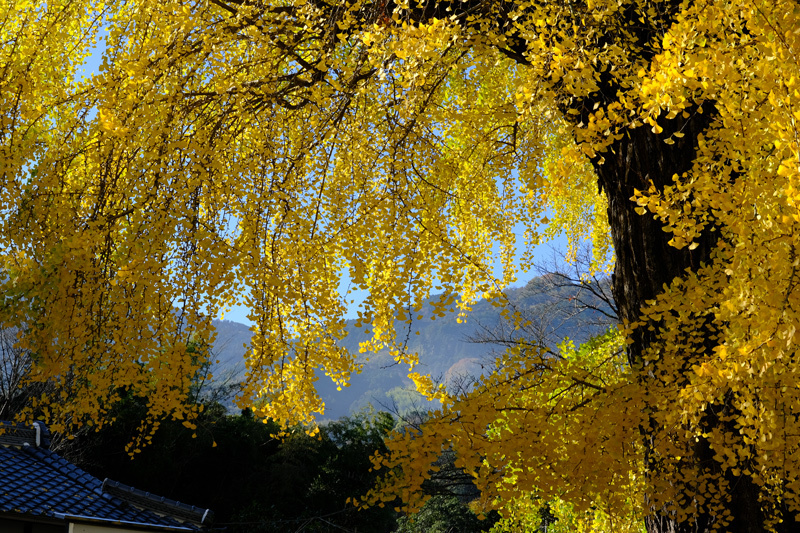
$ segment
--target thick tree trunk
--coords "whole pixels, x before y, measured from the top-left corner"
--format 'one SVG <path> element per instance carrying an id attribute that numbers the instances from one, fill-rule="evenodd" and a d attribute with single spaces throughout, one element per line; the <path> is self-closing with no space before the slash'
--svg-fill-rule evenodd
<path id="1" fill-rule="evenodd" d="M 664 133 L 656 135 L 647 126 L 632 130 L 622 139 L 616 142 L 603 155 L 606 161 L 602 164 L 594 160 L 599 185 L 606 193 L 608 200 L 608 216 L 616 253 L 616 266 L 613 282 L 614 297 L 622 320 L 635 321 L 645 301 L 654 298 L 677 277 L 685 275 L 686 269 L 694 270 L 703 262 L 708 260 L 718 237 L 718 232 L 705 232 L 697 242 L 698 246 L 693 250 L 676 248 L 668 244 L 673 235 L 662 230 L 664 224 L 649 214 L 640 215 L 633 210 L 638 206 L 631 200 L 635 189 L 646 191 L 652 184 L 659 190 L 673 183 L 673 176 L 682 174 L 690 169 L 695 157 L 697 136 L 707 128 L 711 113 L 707 112 L 686 120 L 663 121 Z M 643 328 L 637 331 L 634 344 L 629 349 L 629 362 L 635 366 L 640 363 L 644 348 L 653 340 Z M 686 135 L 670 146 L 663 142 L 671 132 L 680 130 Z"/>
<path id="2" fill-rule="evenodd" d="M 714 102 L 705 104 L 702 114 L 691 109 L 688 118 L 660 119 L 661 133 L 656 135 L 648 125 L 627 130 L 624 136 L 592 160 L 599 186 L 606 194 L 608 201 L 608 217 L 616 254 L 616 264 L 612 289 L 621 320 L 636 322 L 646 301 L 654 299 L 676 279 L 696 270 L 710 259 L 720 237 L 720 231 L 706 231 L 695 240 L 698 247 L 678 249 L 668 244 L 673 235 L 663 230 L 663 223 L 649 214 L 639 215 L 635 210 L 637 205 L 632 199 L 635 189 L 646 191 L 652 186 L 661 191 L 674 183 L 674 177 L 691 170 L 697 153 L 697 137 L 712 125 L 716 112 Z M 651 507 L 645 524 L 648 533 L 701 533 L 715 530 L 730 533 L 766 533 L 764 512 L 759 501 L 759 489 L 748 476 L 736 477 L 721 467 L 707 441 L 701 438 L 696 441 L 682 443 L 689 456 L 685 458 L 686 468 L 699 477 L 708 475 L 713 479 L 724 479 L 730 487 L 727 502 L 712 514 L 698 505 L 697 512 L 686 520 L 678 520 L 664 509 Z M 673 23 L 684 2 L 677 0 L 667 0 L 661 4 L 660 16 L 640 24 L 633 1 L 620 9 L 618 23 L 630 30 L 621 42 L 613 32 L 606 35 L 607 41 L 637 54 L 639 59 L 649 63 L 658 53 L 662 32 Z M 600 69 L 597 92 L 582 98 L 565 98 L 559 106 L 565 117 L 579 127 L 589 123 L 592 110 L 612 104 L 622 89 L 606 70 Z M 645 468 L 651 486 L 668 485 L 678 489 L 691 502 L 694 488 L 672 471 L 661 469 L 654 452 L 653 433 L 659 431 L 658 423 L 653 417 L 641 431 L 645 457 Z M 644 354 L 657 343 L 658 332 L 644 327 L 635 329 L 628 350 L 629 362 L 645 388 L 653 381 L 652 367 L 644 369 Z M 720 414 L 730 414 L 730 405 L 708 406 L 703 423 L 703 432 L 718 428 L 739 439 L 737 429 L 720 421 Z M 703 317 L 697 327 L 709 331 L 700 350 L 711 356 L 714 345 L 710 335 L 715 326 Z M 784 524 L 775 525 L 777 531 L 790 531 L 794 524 L 791 517 L 784 517 Z M 524 46 L 521 42 L 509 57 L 523 57 Z M 684 365 L 688 371 L 694 361 L 687 360 Z M 679 138 L 671 136 L 677 130 L 684 134 Z M 671 137 L 675 144 L 664 143 Z M 695 351 L 693 357 L 703 357 Z"/>
<path id="3" fill-rule="evenodd" d="M 689 109 L 688 118 L 660 119 L 661 133 L 656 135 L 648 125 L 625 131 L 625 135 L 592 160 L 599 186 L 606 194 L 608 201 L 608 217 L 616 254 L 616 264 L 612 289 L 621 320 L 636 322 L 646 301 L 654 299 L 677 278 L 685 276 L 710 260 L 722 232 L 707 230 L 694 241 L 698 247 L 678 249 L 668 244 L 673 235 L 663 230 L 663 223 L 648 213 L 639 216 L 633 197 L 636 189 L 646 191 L 653 185 L 659 192 L 674 183 L 674 177 L 691 170 L 697 154 L 698 136 L 710 127 L 716 115 L 715 104 L 705 103 L 702 113 Z M 730 533 L 766 533 L 766 515 L 759 500 L 759 488 L 749 476 L 735 477 L 714 459 L 715 453 L 704 438 L 681 443 L 689 456 L 682 459 L 696 480 L 708 475 L 710 479 L 724 480 L 729 488 L 723 507 L 711 513 L 698 504 L 695 513 L 685 520 L 679 520 L 662 508 L 650 507 L 646 521 L 647 533 L 700 533 L 715 530 Z M 623 38 L 610 31 L 605 37 L 608 41 L 630 51 L 646 64 L 658 54 L 663 30 L 671 25 L 685 2 L 678 0 L 661 2 L 659 15 L 640 24 L 634 2 L 624 5 L 618 13 L 618 23 L 630 31 Z M 623 90 L 606 70 L 599 69 L 598 91 L 584 98 L 565 98 L 559 106 L 565 117 L 577 127 L 590 123 L 589 116 L 598 107 L 607 108 Z M 653 442 L 655 432 L 664 434 L 655 417 L 640 431 L 644 448 L 646 474 L 654 487 L 667 485 L 677 490 L 691 503 L 696 490 L 694 479 L 679 479 L 675 472 L 660 467 Z M 654 383 L 653 366 L 644 368 L 644 354 L 658 343 L 658 332 L 642 326 L 634 330 L 628 350 L 629 363 L 645 388 Z M 734 439 L 741 438 L 737 429 L 722 421 L 722 415 L 731 415 L 732 408 L 725 399 L 724 405 L 708 406 L 702 422 L 702 433 L 715 429 L 726 432 Z M 700 349 L 682 364 L 688 372 L 697 357 L 712 356 L 714 325 L 708 317 L 701 317 L 696 330 L 706 330 Z M 793 516 L 784 516 L 784 523 L 773 526 L 778 531 L 793 531 Z M 523 45 L 518 42 L 519 48 L 509 57 L 522 57 Z M 679 139 L 671 135 L 678 131 L 684 134 Z M 674 144 L 664 143 L 671 137 Z"/>
<path id="4" fill-rule="evenodd" d="M 673 177 L 690 169 L 695 157 L 697 136 L 707 128 L 712 116 L 711 109 L 702 114 L 692 114 L 692 119 L 663 121 L 664 133 L 656 135 L 647 127 L 640 127 L 619 140 L 604 155 L 605 163 L 594 162 L 598 182 L 608 197 L 608 213 L 616 254 L 616 268 L 613 279 L 613 292 L 622 320 L 636 321 L 646 300 L 653 299 L 677 277 L 684 276 L 687 269 L 694 270 L 707 260 L 719 237 L 719 232 L 705 232 L 699 239 L 697 248 L 691 251 L 686 248 L 679 250 L 668 244 L 673 234 L 662 231 L 663 224 L 650 214 L 640 215 L 635 212 L 636 205 L 631 199 L 635 189 L 646 190 L 652 185 L 660 190 L 673 183 Z M 733 489 L 727 509 L 733 519 L 723 530 L 732 533 L 764 532 L 764 515 L 758 501 L 758 489 L 748 477 L 727 480 Z M 688 522 L 679 523 L 667 516 L 655 514 L 646 520 L 647 533 L 683 533 L 708 531 L 719 518 L 702 512 Z M 656 333 L 639 327 L 635 332 L 628 353 L 629 361 L 634 369 L 639 369 L 640 377 L 645 383 L 649 378 L 642 367 L 645 350 L 656 340 Z M 687 459 L 687 467 L 696 468 L 699 473 L 722 475 L 713 452 L 703 439 L 690 445 L 695 457 Z M 642 433 L 649 476 L 671 475 L 660 471 L 649 457 L 650 435 Z M 664 139 L 678 129 L 686 135 L 671 145 L 664 144 Z M 709 414 L 706 422 L 708 426 L 719 425 Z"/>

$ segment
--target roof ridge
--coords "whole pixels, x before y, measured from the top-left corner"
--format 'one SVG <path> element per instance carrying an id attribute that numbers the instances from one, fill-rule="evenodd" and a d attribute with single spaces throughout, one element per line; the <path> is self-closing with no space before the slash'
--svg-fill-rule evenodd
<path id="1" fill-rule="evenodd" d="M 214 514 L 211 510 L 197 507 L 164 497 L 155 495 L 107 478 L 103 481 L 101 490 L 105 493 L 151 511 L 163 513 L 184 519 L 199 525 L 209 525 L 213 522 Z"/>
<path id="2" fill-rule="evenodd" d="M 43 422 L 35 421 L 30 425 L 7 421 L 0 420 L 0 445 L 24 446 L 25 444 L 48 449 L 51 443 L 51 434 L 47 427 Z"/>

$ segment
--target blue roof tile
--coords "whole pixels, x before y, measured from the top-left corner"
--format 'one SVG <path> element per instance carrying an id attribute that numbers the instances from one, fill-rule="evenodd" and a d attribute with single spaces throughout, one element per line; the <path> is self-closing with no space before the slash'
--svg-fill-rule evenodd
<path id="1" fill-rule="evenodd" d="M 64 515 L 88 517 L 103 520 L 111 520 L 182 528 L 199 529 L 196 525 L 137 506 L 103 491 L 103 483 L 46 448 L 29 445 L 4 444 L 0 435 L 0 512 L 11 512 L 60 518 Z M 13 427 L 7 423 L 0 423 L 0 427 Z"/>

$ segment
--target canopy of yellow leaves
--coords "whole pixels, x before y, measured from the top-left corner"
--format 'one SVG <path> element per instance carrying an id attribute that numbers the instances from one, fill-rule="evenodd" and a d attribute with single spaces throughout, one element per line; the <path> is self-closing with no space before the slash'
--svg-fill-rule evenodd
<path id="1" fill-rule="evenodd" d="M 537 224 L 548 203 L 568 202 L 560 212 L 566 221 L 594 221 L 592 206 L 603 201 L 595 192 L 581 198 L 562 194 L 575 184 L 542 175 L 542 154 L 564 134 L 533 98 L 518 67 L 487 44 L 444 19 L 416 26 L 397 21 L 363 25 L 364 4 L 342 5 L 329 25 L 311 2 L 281 5 L 209 2 L 62 2 L 5 2 L 0 13 L 0 121 L 2 291 L 6 298 L 0 316 L 3 326 L 21 326 L 20 346 L 36 354 L 38 379 L 55 379 L 72 392 L 59 400 L 59 409 L 81 422 L 99 423 L 122 389 L 149 396 L 153 417 L 180 412 L 179 400 L 198 361 L 186 353 L 189 339 L 211 340 L 210 319 L 234 304 L 248 305 L 256 334 L 247 356 L 249 376 L 242 402 L 282 422 L 308 422 L 325 408 L 313 388 L 317 368 L 342 385 L 358 366 L 335 342 L 343 336 L 347 295 L 339 292 L 343 277 L 370 291 L 359 318 L 373 333 L 364 351 L 390 347 L 398 360 L 413 368 L 418 359 L 394 339 L 394 317 L 411 318 L 433 291 L 456 295 L 462 309 L 480 296 L 494 297 L 513 276 L 514 225 L 521 220 L 531 228 L 530 243 L 538 243 Z M 77 74 L 96 40 L 104 33 L 101 71 L 85 78 Z M 502 245 L 503 279 L 493 277 L 493 245 Z M 572 228 L 574 242 L 587 231 Z"/>
<path id="2" fill-rule="evenodd" d="M 653 300 L 633 328 L 653 328 L 661 340 L 640 368 L 628 369 L 612 356 L 616 336 L 585 352 L 554 361 L 527 353 L 510 353 L 503 367 L 466 398 L 450 398 L 416 373 L 417 382 L 448 405 L 421 437 L 398 436 L 402 462 L 422 465 L 441 450 L 441 437 L 452 433 L 463 463 L 499 501 L 511 501 L 520 489 L 572 500 L 580 510 L 598 500 L 625 514 L 621 493 L 635 494 L 642 480 L 636 435 L 645 409 L 663 469 L 680 471 L 687 451 L 674 444 L 702 434 L 728 472 L 754 478 L 767 500 L 800 510 L 800 445 L 795 412 L 800 412 L 797 357 L 800 171 L 800 6 L 788 0 L 700 0 L 682 3 L 654 42 L 640 43 L 655 54 L 649 63 L 619 42 L 636 42 L 636 19 L 654 18 L 668 3 L 657 0 L 587 0 L 576 16 L 574 2 L 476 2 L 457 13 L 446 2 L 430 17 L 423 2 L 208 1 L 7 1 L 0 5 L 0 248 L 1 325 L 20 327 L 19 345 L 35 355 L 37 379 L 61 383 L 62 398 L 41 398 L 40 409 L 57 408 L 77 423 L 99 424 L 123 390 L 149 397 L 151 417 L 192 417 L 179 402 L 199 361 L 187 348 L 190 339 L 212 340 L 210 319 L 234 304 L 248 305 L 256 333 L 247 355 L 249 373 L 242 402 L 282 422 L 306 422 L 325 408 L 314 389 L 317 368 L 342 385 L 359 366 L 336 342 L 343 336 L 348 294 L 338 293 L 343 276 L 370 292 L 359 318 L 373 333 L 363 350 L 389 349 L 412 370 L 418 361 L 392 331 L 395 317 L 411 319 L 427 297 L 441 291 L 463 311 L 478 297 L 496 297 L 513 278 L 514 224 L 527 224 L 529 245 L 562 231 L 595 241 L 596 268 L 610 269 L 605 199 L 598 191 L 588 158 L 599 165 L 611 142 L 640 127 L 661 133 L 665 119 L 713 112 L 712 126 L 701 136 L 695 166 L 668 188 L 637 191 L 640 216 L 659 218 L 676 248 L 694 247 L 701 231 L 721 232 L 713 257 Z M 612 104 L 586 111 L 586 121 L 564 121 L 556 111 L 597 90 L 599 78 L 608 76 L 620 90 Z M 690 504 L 713 507 L 726 490 L 724 484 L 696 478 L 692 503 L 662 487 L 658 502 L 681 514 Z M 722 421 L 742 438 L 703 429 L 708 405 L 735 404 L 736 417 Z M 100 72 L 83 79 L 76 74 L 101 34 L 105 52 Z M 413 494 L 428 471 L 422 466 L 404 478 L 392 478 L 398 494 Z M 505 270 L 500 280 L 492 275 L 493 246 L 499 242 Z M 549 208 L 551 224 L 540 232 L 539 223 Z M 678 131 L 662 137 L 668 145 L 684 134 Z M 712 338 L 691 334 L 698 323 Z"/>

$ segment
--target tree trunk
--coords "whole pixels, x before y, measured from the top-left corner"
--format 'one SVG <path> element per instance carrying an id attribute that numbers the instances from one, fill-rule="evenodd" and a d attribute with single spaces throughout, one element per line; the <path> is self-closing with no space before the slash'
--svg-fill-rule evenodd
<path id="1" fill-rule="evenodd" d="M 654 298 L 676 278 L 685 275 L 687 269 L 694 270 L 707 260 L 719 237 L 719 232 L 707 231 L 701 235 L 694 250 L 686 248 L 679 250 L 668 244 L 673 234 L 662 231 L 662 223 L 649 214 L 640 215 L 635 212 L 634 189 L 647 190 L 652 184 L 659 190 L 673 183 L 673 177 L 690 169 L 695 158 L 697 136 L 707 128 L 714 114 L 711 109 L 702 114 L 692 113 L 692 118 L 662 121 L 663 133 L 656 136 L 649 127 L 640 127 L 613 144 L 604 155 L 606 162 L 593 161 L 599 184 L 608 197 L 608 216 L 616 253 L 616 266 L 613 278 L 613 292 L 621 319 L 633 322 L 637 320 L 646 301 Z M 727 508 L 732 519 L 723 529 L 730 533 L 766 532 L 764 525 L 765 516 L 758 501 L 758 487 L 746 476 L 734 479 L 727 473 L 729 486 L 733 488 Z M 718 517 L 701 512 L 690 521 L 680 523 L 655 509 L 649 509 L 656 513 L 645 521 L 648 533 L 684 533 L 709 531 L 718 521 Z M 628 353 L 629 362 L 645 383 L 649 378 L 642 365 L 644 352 L 655 340 L 656 333 L 644 328 L 636 328 Z M 695 455 L 687 460 L 687 467 L 696 469 L 701 474 L 723 475 L 718 463 L 713 458 L 714 454 L 704 439 L 690 445 Z M 647 476 L 671 475 L 669 472 L 659 472 L 658 466 L 650 459 L 650 436 L 643 431 Z M 677 129 L 686 135 L 670 146 L 664 140 Z M 705 419 L 709 428 L 720 424 L 710 413 Z M 706 348 L 709 352 L 714 345 L 710 343 Z"/>
<path id="2" fill-rule="evenodd" d="M 715 103 L 709 102 L 699 114 L 698 108 L 689 110 L 688 118 L 660 119 L 661 133 L 656 135 L 648 125 L 626 130 L 624 136 L 591 160 L 600 186 L 608 198 L 608 215 L 616 256 L 612 290 L 621 320 L 636 322 L 646 301 L 654 299 L 677 278 L 682 277 L 709 261 L 720 237 L 720 231 L 705 231 L 695 241 L 698 247 L 678 249 L 669 244 L 673 234 L 663 231 L 663 223 L 648 213 L 641 215 L 635 212 L 634 190 L 646 191 L 653 185 L 659 192 L 674 183 L 674 177 L 691 170 L 696 157 L 698 136 L 712 124 L 716 115 Z M 765 521 L 767 517 L 759 501 L 759 489 L 749 476 L 735 477 L 714 459 L 714 453 L 705 439 L 683 443 L 690 456 L 685 458 L 686 466 L 699 476 L 706 475 L 725 480 L 730 488 L 725 508 L 712 514 L 698 506 L 698 511 L 687 520 L 680 520 L 662 508 L 647 508 L 646 530 L 650 533 L 698 533 L 714 530 L 735 533 L 766 532 Z M 600 46 L 614 43 L 646 63 L 652 61 L 660 49 L 662 32 L 672 24 L 685 3 L 680 0 L 665 0 L 657 17 L 640 21 L 633 2 L 623 5 L 618 13 L 617 23 L 629 30 L 622 38 L 609 29 Z M 620 93 L 625 91 L 609 73 L 601 67 L 598 71 L 598 90 L 587 97 L 565 98 L 558 104 L 564 116 L 577 128 L 590 123 L 591 110 L 608 107 Z M 655 486 L 657 481 L 679 488 L 692 501 L 693 487 L 682 485 L 675 472 L 661 469 L 653 453 L 653 427 L 659 429 L 651 416 L 648 428 L 641 428 L 646 474 Z M 644 353 L 658 341 L 656 332 L 644 327 L 634 330 L 628 350 L 629 363 L 645 388 L 653 370 L 644 368 Z M 708 406 L 703 423 L 703 432 L 716 427 L 739 439 L 738 430 L 720 421 L 720 413 L 730 414 L 731 406 Z M 512 41 L 510 57 L 524 61 L 526 43 Z M 706 334 L 701 351 L 711 356 L 715 343 Z M 778 531 L 790 531 L 794 517 L 786 516 L 783 523 L 773 527 Z M 711 333 L 715 326 L 707 319 L 701 319 L 698 327 Z M 577 2 L 575 14 L 589 9 L 584 3 Z M 678 131 L 684 134 L 680 139 L 671 135 Z M 689 372 L 693 360 L 684 362 Z M 671 137 L 674 144 L 664 143 Z"/>

